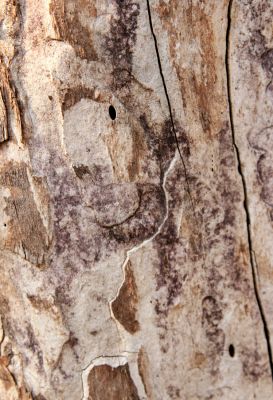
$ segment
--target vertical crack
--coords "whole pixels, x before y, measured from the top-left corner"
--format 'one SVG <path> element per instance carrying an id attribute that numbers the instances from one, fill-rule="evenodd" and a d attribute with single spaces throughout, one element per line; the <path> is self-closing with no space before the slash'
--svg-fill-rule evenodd
<path id="1" fill-rule="evenodd" d="M 133 254 L 146 245 L 151 242 L 155 239 L 157 235 L 159 235 L 165 224 L 169 216 L 169 203 L 168 192 L 166 188 L 166 184 L 168 176 L 177 161 L 177 152 L 172 160 L 168 168 L 164 175 L 162 187 L 165 195 L 166 207 L 166 212 L 162 222 L 155 233 L 149 238 L 145 240 L 131 249 L 127 251 L 125 260 L 122 265 L 123 276 L 123 280 L 119 288 L 115 297 L 109 302 L 110 314 L 111 317 L 114 321 L 116 325 L 118 333 L 122 341 L 122 338 L 119 327 L 118 322 L 112 310 L 112 304 L 118 296 L 119 293 L 125 281 L 125 277 L 126 275 L 125 270 L 126 266 L 130 259 L 130 255 Z"/>
<path id="2" fill-rule="evenodd" d="M 156 36 L 153 27 L 152 14 L 149 0 L 145 0 L 147 1 L 147 8 L 150 28 L 154 42 L 158 65 L 161 78 L 165 95 L 167 102 L 169 113 L 171 123 L 171 127 L 172 133 L 174 137 L 176 145 L 183 167 L 187 190 L 193 211 L 195 216 L 195 210 L 193 200 L 191 194 L 189 180 L 186 165 L 182 153 L 180 149 L 178 138 L 174 122 L 174 119 L 170 99 L 162 67 L 158 45 Z"/>
<path id="3" fill-rule="evenodd" d="M 273 363 L 272 350 L 270 340 L 270 335 L 263 306 L 258 287 L 257 266 L 255 260 L 255 255 L 252 244 L 251 225 L 251 220 L 248 205 L 248 198 L 247 185 L 243 170 L 239 148 L 236 142 L 234 122 L 231 95 L 231 80 L 229 60 L 230 52 L 230 35 L 232 19 L 231 14 L 233 0 L 230 0 L 228 5 L 227 16 L 226 48 L 226 55 L 225 59 L 227 82 L 227 90 L 229 109 L 230 121 L 233 145 L 234 146 L 238 167 L 238 172 L 240 176 L 242 184 L 244 197 L 244 207 L 246 219 L 248 244 L 250 261 L 252 273 L 254 292 L 263 326 L 266 343 L 272 379 L 273 381 Z"/>

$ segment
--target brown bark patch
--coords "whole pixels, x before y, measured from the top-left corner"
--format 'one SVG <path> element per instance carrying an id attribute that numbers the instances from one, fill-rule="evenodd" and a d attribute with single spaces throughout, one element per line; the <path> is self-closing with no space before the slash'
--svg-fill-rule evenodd
<path id="1" fill-rule="evenodd" d="M 31 394 L 27 392 L 25 388 L 23 386 L 19 388 L 8 368 L 8 364 L 5 359 L 5 361 L 2 360 L 6 358 L 7 357 L 1 357 L 0 360 L 0 390 L 1 394 L 5 393 L 5 397 L 3 399 L 15 399 L 15 398 L 19 400 L 32 400 L 32 398 Z"/>
<path id="2" fill-rule="evenodd" d="M 130 264 L 132 263 L 128 262 L 125 269 L 125 280 L 121 288 L 117 297 L 112 304 L 112 310 L 115 317 L 123 326 L 126 330 L 132 334 L 136 333 L 139 329 L 139 323 L 136 318 L 138 300 L 137 291 L 137 287 L 135 281 L 134 275 Z"/>
<path id="3" fill-rule="evenodd" d="M 3 385 L 5 389 L 5 390 L 9 390 L 13 385 L 14 387 L 14 381 L 12 377 L 12 376 L 8 370 L 6 366 L 0 363 L 0 380 Z"/>
<path id="4" fill-rule="evenodd" d="M 76 104 L 82 99 L 90 99 L 97 102 L 103 102 L 108 100 L 105 95 L 100 92 L 99 92 L 94 89 L 90 89 L 83 86 L 77 86 L 77 87 L 69 89 L 66 90 L 64 96 L 62 103 L 62 111 L 63 113 L 72 107 Z"/>
<path id="5" fill-rule="evenodd" d="M 152 386 L 151 384 L 149 371 L 149 369 L 150 371 L 148 354 L 146 352 L 143 347 L 141 347 L 138 354 L 138 358 L 137 360 L 138 364 L 138 368 L 139 374 L 141 378 L 147 398 L 151 400 L 153 399 L 152 390 Z"/>
<path id="6" fill-rule="evenodd" d="M 8 139 L 7 118 L 7 110 L 0 90 L 0 142 L 3 142 Z"/>
<path id="7" fill-rule="evenodd" d="M 0 143 L 6 141 L 10 138 L 16 137 L 13 129 L 14 123 L 21 131 L 21 119 L 19 107 L 16 97 L 16 94 L 10 82 L 10 78 L 8 69 L 2 61 L 1 58 L 1 51 L 0 54 Z"/>
<path id="8" fill-rule="evenodd" d="M 145 144 L 144 132 L 138 129 L 133 129 L 132 132 L 132 157 L 131 162 L 128 166 L 128 173 L 130 181 L 134 181 L 134 179 L 140 175 L 141 169 L 141 160 L 143 159 L 147 152 Z"/>
<path id="9" fill-rule="evenodd" d="M 88 378 L 89 390 L 89 400 L 139 400 L 137 389 L 131 377 L 128 364 L 114 368 L 108 365 L 102 365 L 94 367 L 91 371 Z"/>
<path id="10" fill-rule="evenodd" d="M 69 0 L 62 0 L 60 1 L 52 0 L 50 7 L 50 12 L 53 18 L 54 27 L 59 39 L 66 41 L 74 48 L 76 55 L 81 58 L 93 61 L 97 60 L 97 54 L 94 47 L 92 33 L 88 26 L 87 20 L 95 18 L 97 13 L 95 5 L 93 1 L 79 0 L 81 1 Z M 86 21 L 83 20 L 83 16 Z"/>
<path id="11" fill-rule="evenodd" d="M 19 254 L 29 261 L 41 266 L 44 262 L 44 258 L 48 247 L 47 243 L 48 239 L 46 230 L 35 202 L 28 178 L 26 165 L 22 163 L 21 164 L 9 162 L 0 170 L 0 185 L 10 190 L 10 196 L 5 198 L 6 202 L 5 212 L 11 218 L 7 225 L 7 235 L 4 239 L 4 247 Z"/>
<path id="12" fill-rule="evenodd" d="M 211 15 L 215 12 L 215 6 L 212 1 L 210 12 L 206 11 L 202 2 L 197 2 L 197 6 L 189 2 L 188 6 L 183 2 L 176 0 L 167 3 L 163 0 L 160 0 L 156 10 L 162 21 L 164 28 L 168 31 L 171 38 L 169 45 L 171 59 L 181 84 L 181 91 L 185 113 L 189 119 L 199 120 L 202 129 L 209 139 L 213 137 L 219 128 L 223 101 L 219 94 L 219 80 L 217 74 L 216 67 L 219 62 L 219 54 L 217 54 L 217 44 L 220 40 L 217 36 L 216 26 L 213 26 Z M 194 43 L 199 50 L 196 54 L 189 54 L 190 65 L 200 65 L 200 70 L 198 71 L 191 67 L 182 67 L 179 56 L 182 54 L 177 48 L 177 44 L 181 42 L 181 38 L 187 37 L 187 41 Z M 177 19 L 179 15 L 179 22 Z"/>

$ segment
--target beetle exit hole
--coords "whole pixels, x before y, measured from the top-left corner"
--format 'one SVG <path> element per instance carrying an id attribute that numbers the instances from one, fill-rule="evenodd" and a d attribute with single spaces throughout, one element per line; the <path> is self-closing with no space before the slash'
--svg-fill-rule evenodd
<path id="1" fill-rule="evenodd" d="M 229 349 L 229 353 L 230 357 L 232 357 L 233 358 L 235 354 L 235 349 L 233 345 L 231 344 L 230 343 Z"/>
<path id="2" fill-rule="evenodd" d="M 115 120 L 116 118 L 116 112 L 115 108 L 111 105 L 109 107 L 109 115 L 112 120 Z"/>

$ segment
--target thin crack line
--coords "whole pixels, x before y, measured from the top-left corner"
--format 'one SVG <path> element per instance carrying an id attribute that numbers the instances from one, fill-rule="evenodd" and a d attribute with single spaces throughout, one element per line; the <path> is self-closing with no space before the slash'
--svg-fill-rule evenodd
<path id="1" fill-rule="evenodd" d="M 189 180 L 185 162 L 181 151 L 179 145 L 177 134 L 175 127 L 172 109 L 165 78 L 164 75 L 161 62 L 159 51 L 157 40 L 153 27 L 152 15 L 149 0 L 145 0 L 147 1 L 147 7 L 150 29 L 153 37 L 156 53 L 158 64 L 160 74 L 164 90 L 165 96 L 167 101 L 170 118 L 171 122 L 172 132 L 175 139 L 176 144 L 180 158 L 181 159 L 184 172 L 185 180 L 186 180 L 187 190 L 190 200 L 194 215 L 195 215 L 195 209 L 193 201 L 191 194 Z"/>
<path id="2" fill-rule="evenodd" d="M 175 155 L 171 161 L 169 166 L 164 175 L 162 187 L 165 195 L 166 209 L 165 215 L 160 225 L 155 233 L 150 237 L 139 244 L 135 246 L 131 249 L 127 251 L 125 260 L 122 265 L 123 276 L 123 280 L 118 290 L 116 295 L 113 299 L 109 301 L 110 315 L 117 327 L 120 336 L 125 334 L 120 329 L 119 325 L 122 326 L 116 318 L 113 312 L 112 307 L 113 302 L 117 299 L 121 289 L 124 283 L 126 278 L 126 274 L 125 269 L 127 264 L 130 260 L 130 255 L 133 254 L 143 247 L 150 243 L 155 239 L 157 235 L 159 235 L 168 218 L 169 214 L 169 202 L 168 193 L 166 189 L 166 182 L 169 174 L 177 160 L 177 151 Z M 125 332 L 125 327 L 124 330 Z"/>
<path id="3" fill-rule="evenodd" d="M 230 0 L 229 3 L 227 13 L 227 21 L 226 44 L 226 55 L 225 59 L 227 82 L 227 90 L 229 109 L 232 138 L 238 165 L 238 172 L 241 178 L 243 188 L 244 198 L 244 208 L 246 216 L 247 234 L 249 250 L 249 254 L 252 273 L 254 291 L 256 300 L 258 307 L 264 330 L 265 339 L 267 344 L 267 348 L 269 361 L 271 371 L 272 381 L 273 379 L 273 363 L 272 350 L 270 340 L 270 334 L 267 323 L 266 318 L 265 312 L 263 308 L 262 301 L 259 293 L 258 284 L 256 273 L 257 265 L 255 261 L 255 254 L 253 248 L 252 242 L 251 227 L 251 222 L 250 213 L 248 207 L 248 198 L 247 185 L 245 177 L 243 172 L 240 153 L 236 142 L 234 122 L 232 105 L 231 96 L 231 81 L 229 60 L 230 50 L 230 35 L 232 19 L 231 16 L 231 12 L 233 1 L 234 0 Z"/>

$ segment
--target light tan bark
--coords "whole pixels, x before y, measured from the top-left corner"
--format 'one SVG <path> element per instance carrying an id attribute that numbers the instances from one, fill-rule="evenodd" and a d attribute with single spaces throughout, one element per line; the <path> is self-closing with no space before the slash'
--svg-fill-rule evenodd
<path id="1" fill-rule="evenodd" d="M 272 142 L 273 6 L 270 0 L 234 1 L 220 0 L 77 0 L 2 0 L 0 6 L 0 266 L 0 313 L 1 317 L 0 398 L 7 400 L 123 400 L 222 399 L 233 400 L 268 399 L 272 398 L 273 274 L 272 234 L 273 197 Z"/>

